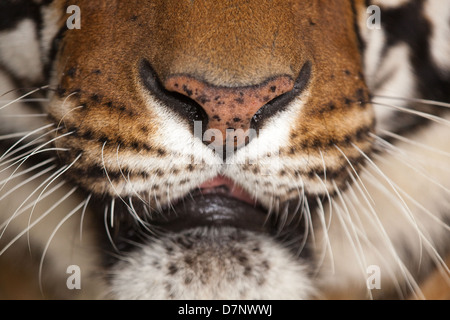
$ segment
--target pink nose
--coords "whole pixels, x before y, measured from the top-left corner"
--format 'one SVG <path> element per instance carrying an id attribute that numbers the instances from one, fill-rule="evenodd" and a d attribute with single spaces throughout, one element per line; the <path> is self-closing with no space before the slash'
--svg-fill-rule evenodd
<path id="1" fill-rule="evenodd" d="M 206 129 L 218 129 L 222 134 L 223 141 L 218 141 L 215 143 L 225 144 L 230 134 L 234 134 L 233 143 L 236 147 L 243 143 L 243 139 L 240 139 L 240 135 L 246 134 L 250 127 L 252 118 L 259 109 L 273 99 L 293 89 L 294 85 L 294 81 L 288 76 L 279 76 L 258 85 L 243 87 L 220 87 L 214 86 L 186 75 L 178 75 L 170 77 L 165 81 L 164 86 L 167 90 L 177 92 L 184 95 L 197 102 L 204 110 L 208 117 L 208 124 Z"/>

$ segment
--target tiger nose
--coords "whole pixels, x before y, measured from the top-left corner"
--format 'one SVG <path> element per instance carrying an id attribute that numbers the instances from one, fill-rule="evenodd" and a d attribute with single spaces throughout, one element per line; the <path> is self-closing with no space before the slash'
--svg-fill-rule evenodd
<path id="1" fill-rule="evenodd" d="M 278 76 L 265 81 L 259 84 L 245 87 L 221 87 L 215 86 L 186 75 L 175 75 L 167 78 L 163 85 L 167 90 L 176 92 L 186 96 L 198 103 L 206 113 L 208 119 L 206 131 L 212 129 L 221 133 L 222 139 L 217 139 L 217 135 L 214 135 L 216 144 L 232 144 L 236 147 L 249 142 L 251 122 L 253 117 L 262 107 L 275 98 L 293 89 L 295 83 L 290 76 Z"/>

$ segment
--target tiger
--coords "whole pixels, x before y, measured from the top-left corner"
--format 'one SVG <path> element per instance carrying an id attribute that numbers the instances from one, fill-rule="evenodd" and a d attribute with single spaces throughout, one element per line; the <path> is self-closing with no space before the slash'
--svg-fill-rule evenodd
<path id="1" fill-rule="evenodd" d="M 450 2 L 446 0 L 107 0 L 1 0 L 0 9 L 0 298 L 17 299 L 167 299 L 175 300 L 220 299 L 318 300 L 331 299 L 449 299 L 450 201 Z"/>

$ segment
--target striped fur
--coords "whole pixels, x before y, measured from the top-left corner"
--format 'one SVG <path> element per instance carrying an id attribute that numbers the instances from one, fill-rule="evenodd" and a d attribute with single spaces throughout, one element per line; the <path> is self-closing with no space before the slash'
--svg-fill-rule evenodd
<path id="1" fill-rule="evenodd" d="M 230 6 L 214 1 L 151 1 L 151 5 L 143 6 L 141 1 L 118 1 L 10 0 L 0 3 L 0 208 L 0 265 L 20 260 L 31 261 L 25 268 L 34 280 L 31 287 L 48 298 L 194 299 L 433 298 L 423 285 L 433 272 L 439 272 L 448 284 L 450 273 L 445 261 L 449 253 L 450 189 L 449 154 L 450 114 L 450 5 L 440 0 L 339 0 L 334 6 L 328 1 L 275 1 L 269 5 L 263 1 L 233 1 Z M 252 87 L 279 75 L 300 79 L 301 70 L 306 70 L 301 92 L 259 124 L 257 137 L 226 161 L 212 153 L 192 132 L 192 112 L 149 89 L 145 77 L 153 72 L 163 81 L 179 74 L 190 74 L 216 88 Z M 159 234 L 154 225 L 177 201 L 189 195 L 201 184 L 219 174 L 228 177 L 260 202 L 279 231 L 275 237 L 234 228 L 194 228 L 173 234 Z M 66 287 L 67 269 L 71 264 L 82 267 L 82 290 L 70 290 Z M 66 29 L 67 6 L 75 4 L 81 8 L 81 30 Z M 377 5 L 381 10 L 381 29 L 367 28 L 368 6 Z M 380 267 L 380 289 L 367 289 L 370 266 Z M 30 245 L 31 259 L 24 253 Z"/>

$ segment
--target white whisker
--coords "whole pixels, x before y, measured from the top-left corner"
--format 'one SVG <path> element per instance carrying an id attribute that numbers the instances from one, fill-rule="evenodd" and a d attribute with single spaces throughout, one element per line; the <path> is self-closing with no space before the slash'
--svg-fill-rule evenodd
<path id="1" fill-rule="evenodd" d="M 358 212 L 366 213 L 366 216 L 373 221 L 372 225 L 378 228 L 381 238 L 384 242 L 387 248 L 391 254 L 398 266 L 400 271 L 403 275 L 408 285 L 411 289 L 419 298 L 424 299 L 424 297 L 416 281 L 399 256 L 392 242 L 377 213 L 375 209 L 371 203 L 368 199 L 364 191 L 360 186 L 358 181 L 354 180 L 353 186 L 355 185 L 364 201 L 367 205 L 369 210 L 368 212 L 364 210 Z M 399 288 L 398 288 L 400 296 L 403 296 L 402 292 L 404 292 Z M 355 179 L 354 177 L 351 178 Z"/>
<path id="2" fill-rule="evenodd" d="M 354 253 L 356 257 L 362 273 L 363 278 L 366 274 L 366 269 L 368 265 L 365 256 L 360 240 L 355 230 L 355 226 L 350 217 L 347 206 L 337 185 L 333 179 L 333 185 L 337 193 L 338 197 L 342 204 L 343 210 L 341 210 L 340 206 L 335 202 L 334 202 L 336 215 L 340 223 Z M 371 299 L 373 299 L 370 290 L 367 291 Z M 345 212 L 346 216 L 344 217 Z"/>
<path id="3" fill-rule="evenodd" d="M 0 185 L 2 185 L 2 187 L 0 188 L 0 192 L 8 182 L 26 174 L 35 170 L 36 169 L 46 165 L 54 161 L 56 159 L 54 158 L 50 158 L 37 164 L 31 167 L 16 174 L 12 175 L 5 179 L 0 181 Z"/>
<path id="4" fill-rule="evenodd" d="M 113 228 L 114 228 L 114 211 L 115 203 L 115 199 L 113 196 L 111 200 L 110 217 L 110 227 Z"/>
<path id="5" fill-rule="evenodd" d="M 30 98 L 28 99 L 20 99 L 20 102 L 28 102 L 26 103 L 33 102 L 48 102 L 51 100 L 47 98 Z M 5 100 L 0 100 L 0 103 L 7 103 L 12 101 L 15 99 L 9 99 Z"/>
<path id="6" fill-rule="evenodd" d="M 105 141 L 102 147 L 101 153 L 102 163 L 103 169 L 110 184 L 117 196 L 123 203 L 127 207 L 129 211 L 136 219 L 137 216 L 137 220 L 141 223 L 143 227 L 146 227 L 146 225 L 138 216 L 134 210 L 121 196 L 112 182 L 107 171 L 106 166 L 104 159 L 104 146 L 105 148 L 107 142 Z"/>
<path id="7" fill-rule="evenodd" d="M 54 176 L 55 176 L 62 171 L 66 167 L 62 167 L 52 174 L 36 188 L 27 197 L 15 211 L 7 221 L 5 226 L 4 229 L 0 235 L 0 239 L 3 235 L 10 222 L 16 218 L 17 213 L 34 194 L 41 188 L 51 180 L 52 180 Z M 36 177 L 43 175 L 49 171 L 55 169 L 53 168 L 57 166 L 53 166 L 36 174 L 35 176 L 40 175 Z M 27 179 L 17 186 L 13 188 L 14 190 L 22 186 L 31 181 L 30 179 L 34 177 L 34 176 Z M 9 189 L 8 193 L 3 195 L 0 199 L 0 201 L 9 193 L 14 192 L 10 190 Z"/>
<path id="8" fill-rule="evenodd" d="M 45 191 L 46 191 L 48 187 L 62 175 L 66 172 L 81 158 L 82 154 L 79 154 L 73 161 L 72 163 L 63 167 L 59 170 L 55 173 L 57 173 L 46 185 L 41 192 L 37 198 L 33 207 L 30 213 L 28 223 L 30 223 L 34 211 L 37 204 L 40 200 L 40 198 Z M 29 235 L 27 236 L 28 244 L 30 247 L 30 242 Z"/>
<path id="9" fill-rule="evenodd" d="M 24 153 L 26 154 L 21 155 L 14 159 L 10 159 L 10 160 L 15 161 L 7 167 L 0 170 L 0 174 L 1 173 L 9 169 L 15 165 L 20 164 L 15 168 L 13 173 L 11 174 L 14 175 L 16 171 L 20 168 L 23 163 L 23 162 L 27 160 L 26 157 L 40 154 L 41 153 L 52 151 L 68 151 L 71 149 L 59 148 L 46 148 L 48 149 L 43 149 L 38 151 L 33 154 L 31 154 L 28 152 Z M 5 162 L 1 164 L 8 164 Z M 8 163 L 11 161 L 7 161 Z"/>
<path id="10" fill-rule="evenodd" d="M 420 233 L 421 240 L 420 249 L 422 249 L 422 245 L 425 244 L 425 248 L 432 258 L 435 257 L 437 260 L 437 264 L 441 264 L 447 273 L 450 274 L 450 270 L 442 258 L 439 254 L 434 246 L 426 235 L 424 235 L 423 231 L 419 229 Z M 426 209 L 418 202 L 406 192 L 393 182 L 397 189 L 405 195 L 412 202 L 417 206 L 424 209 L 424 213 L 433 218 L 440 225 L 447 229 L 450 229 L 446 224 L 436 217 L 428 210 Z M 379 184 L 372 184 L 382 192 L 382 186 Z M 374 176 L 367 171 L 366 174 L 370 176 L 374 179 Z M 421 261 L 423 258 L 418 259 Z M 420 258 L 422 255 L 420 253 Z"/>
<path id="11" fill-rule="evenodd" d="M 429 146 L 411 139 L 402 136 L 386 130 L 380 130 L 380 133 L 387 136 L 394 138 L 401 141 L 412 145 L 417 146 L 426 150 L 442 155 L 446 157 L 450 157 L 450 153 Z"/>
<path id="12" fill-rule="evenodd" d="M 20 238 L 29 231 L 46 217 L 57 207 L 63 202 L 77 190 L 77 187 L 74 187 L 64 196 L 56 202 L 44 213 L 40 216 L 31 224 L 26 228 L 18 234 L 0 251 L 0 256 L 9 248 Z"/>
<path id="13" fill-rule="evenodd" d="M 17 102 L 26 97 L 44 89 L 46 89 L 50 86 L 48 85 L 46 85 L 33 90 L 21 96 L 20 97 L 13 100 L 0 107 L 0 111 L 1 110 Z"/>
<path id="14" fill-rule="evenodd" d="M 369 163 L 383 178 L 390 186 L 398 198 L 401 202 L 402 206 L 402 210 L 401 211 L 405 213 L 409 221 L 415 226 L 419 236 L 420 242 L 422 238 L 420 236 L 420 230 L 414 216 L 408 206 L 395 187 L 391 179 L 389 179 L 386 175 L 373 161 L 373 160 L 368 157 L 359 147 L 352 143 L 352 145 Z"/>
<path id="15" fill-rule="evenodd" d="M 115 251 L 120 254 L 120 252 L 114 242 L 112 238 L 111 234 L 109 230 L 108 223 L 108 213 L 109 209 L 107 204 L 105 207 L 104 214 L 104 222 L 105 230 L 107 234 L 108 239 L 109 239 L 112 246 Z"/>
<path id="16" fill-rule="evenodd" d="M 394 271 L 388 262 L 385 256 L 381 253 L 378 242 L 376 245 L 367 237 L 366 231 L 360 217 L 362 214 L 369 219 L 371 227 L 376 227 L 378 226 L 375 220 L 361 203 L 355 192 L 354 187 L 356 183 L 359 192 L 362 193 L 363 191 L 357 183 L 355 178 L 352 175 L 353 184 L 347 183 L 347 185 L 350 195 L 349 195 L 343 194 L 343 197 L 347 198 L 347 203 L 352 209 L 353 215 L 358 223 L 359 227 L 358 229 L 357 227 L 358 235 L 377 257 L 382 262 L 383 262 L 389 276 L 392 281 L 395 288 L 400 297 L 402 297 L 403 293 L 399 282 L 396 276 Z M 391 239 L 384 239 L 387 243 L 391 243 Z M 372 211 L 375 212 L 373 208 L 371 208 Z M 355 201 L 355 205 L 354 206 L 353 201 Z M 349 198 L 351 195 L 352 199 Z M 366 203 L 370 204 L 369 202 Z"/>
<path id="17" fill-rule="evenodd" d="M 333 253 L 329 236 L 329 229 L 326 224 L 325 219 L 325 214 L 324 209 L 322 203 L 318 197 L 316 197 L 316 200 L 318 204 L 319 210 L 318 215 L 322 230 L 323 230 L 325 241 L 324 248 L 323 246 L 321 255 L 318 260 L 316 275 L 317 275 L 319 271 L 325 260 L 326 254 L 328 249 L 329 255 L 330 253 L 331 268 L 331 273 L 335 275 L 335 261 Z"/>
<path id="18" fill-rule="evenodd" d="M 52 127 L 50 126 L 54 126 L 54 124 L 48 124 L 32 131 L 27 134 L 20 139 L 8 149 L 0 156 L 0 161 L 4 159 L 7 154 L 23 141 L 34 134 L 38 132 L 46 129 Z M 35 139 L 37 139 L 44 136 L 48 134 L 48 132 L 47 131 L 44 135 L 37 138 Z"/>
<path id="19" fill-rule="evenodd" d="M 15 173 L 25 162 L 27 160 L 32 156 L 40 152 L 37 151 L 41 151 L 42 148 L 47 145 L 52 143 L 57 140 L 62 138 L 73 133 L 74 132 L 69 132 L 65 134 L 52 139 L 43 144 L 38 147 L 37 147 L 29 154 L 19 161 L 20 163 L 16 168 L 13 173 Z M 49 150 L 55 150 L 58 148 L 53 148 Z M 6 169 L 4 169 L 0 171 L 1 172 Z M 68 149 L 64 149 L 62 150 L 66 150 Z"/>
<path id="20" fill-rule="evenodd" d="M 370 200 L 371 200 L 374 205 L 375 203 L 370 194 L 367 190 L 358 173 L 349 159 L 343 151 L 335 144 L 334 143 L 335 148 L 341 153 L 346 160 L 348 164 L 349 164 L 357 179 L 358 179 Z"/>
<path id="21" fill-rule="evenodd" d="M 76 213 L 85 205 L 86 201 L 87 200 L 84 200 L 76 207 L 70 212 L 60 221 L 51 234 L 47 242 L 43 251 L 39 266 L 39 283 L 40 291 L 43 295 L 42 278 L 42 273 L 43 265 L 45 257 L 46 254 L 51 242 L 53 239 L 56 233 L 66 221 L 70 218 Z"/>
<path id="22" fill-rule="evenodd" d="M 41 201 L 49 196 L 55 192 L 55 191 L 60 189 L 66 182 L 67 181 L 62 181 L 50 190 L 43 194 L 41 198 Z M 29 209 L 34 205 L 34 202 L 32 202 L 25 206 L 21 207 L 21 209 L 17 211 L 16 210 L 15 217 L 18 217 Z M 0 229 L 4 228 L 7 225 L 8 221 L 4 221 L 0 226 Z M 0 237 L 1 239 L 1 235 Z"/>
<path id="23" fill-rule="evenodd" d="M 34 180 L 52 170 L 56 168 L 56 165 L 53 165 L 37 173 L 18 184 L 14 186 L 14 187 L 10 189 L 0 197 L 0 202 L 18 189 Z"/>
<path id="24" fill-rule="evenodd" d="M 380 106 L 388 107 L 396 109 L 400 111 L 418 116 L 435 122 L 446 126 L 450 126 L 450 121 L 449 121 L 438 116 L 437 116 L 423 112 L 411 109 L 390 104 L 383 103 L 372 101 L 372 104 Z"/>
<path id="25" fill-rule="evenodd" d="M 86 199 L 85 205 L 84 205 L 81 216 L 80 221 L 80 244 L 82 241 L 83 229 L 83 225 L 86 211 L 89 203 L 92 196 L 92 194 L 89 194 Z"/>
<path id="26" fill-rule="evenodd" d="M 6 115 L 2 115 L 2 118 L 44 118 L 48 116 L 48 114 L 17 114 L 13 115 L 10 114 Z"/>
<path id="27" fill-rule="evenodd" d="M 26 131 L 24 132 L 20 132 L 8 134 L 2 135 L 0 135 L 0 141 L 3 140 L 11 139 L 21 137 L 28 134 L 32 131 Z"/>
<path id="28" fill-rule="evenodd" d="M 386 99 L 403 101 L 414 102 L 423 104 L 428 105 L 438 106 L 448 108 L 450 108 L 450 103 L 448 103 L 437 101 L 424 99 L 414 98 L 397 97 L 380 95 L 375 95 L 374 97 L 382 98 Z"/>

